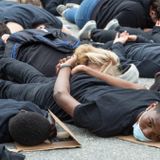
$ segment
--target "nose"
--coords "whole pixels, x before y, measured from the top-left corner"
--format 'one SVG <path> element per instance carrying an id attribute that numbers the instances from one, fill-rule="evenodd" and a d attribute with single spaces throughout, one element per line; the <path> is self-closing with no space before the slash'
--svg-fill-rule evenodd
<path id="1" fill-rule="evenodd" d="M 152 128 L 146 128 L 142 130 L 143 133 L 147 138 L 152 139 L 154 135 L 153 130 L 152 132 Z"/>

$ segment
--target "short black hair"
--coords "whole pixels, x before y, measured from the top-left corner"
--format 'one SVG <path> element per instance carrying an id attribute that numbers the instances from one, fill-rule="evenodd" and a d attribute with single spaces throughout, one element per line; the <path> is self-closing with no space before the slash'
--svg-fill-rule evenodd
<path id="1" fill-rule="evenodd" d="M 151 0 L 150 3 L 151 8 L 152 6 L 152 11 L 153 9 L 156 13 L 157 18 L 160 19 L 160 0 Z"/>
<path id="2" fill-rule="evenodd" d="M 43 117 L 44 116 L 38 113 L 34 112 L 21 111 L 16 115 L 12 117 L 9 121 L 9 132 L 13 140 L 18 143 L 22 145 L 30 146 L 37 145 L 43 142 L 50 137 L 50 135 L 52 131 L 52 127 L 47 118 Z"/>
<path id="3" fill-rule="evenodd" d="M 3 34 L 11 34 L 10 30 L 9 29 L 5 23 L 1 22 L 0 23 L 0 36 L 1 38 Z"/>

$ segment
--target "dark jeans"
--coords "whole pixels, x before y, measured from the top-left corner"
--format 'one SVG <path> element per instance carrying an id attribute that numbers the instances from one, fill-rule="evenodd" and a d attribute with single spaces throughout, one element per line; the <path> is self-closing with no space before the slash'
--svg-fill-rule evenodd
<path id="1" fill-rule="evenodd" d="M 0 80 L 0 98 L 4 99 L 8 99 L 8 98 L 12 99 L 21 100 L 25 100 L 30 101 L 36 104 L 41 108 L 46 109 L 53 103 L 53 97 L 52 95 L 54 83 L 54 78 L 48 78 L 46 77 L 41 73 L 33 67 L 25 63 L 16 60 L 11 58 L 0 58 L 0 73 L 2 73 L 8 76 L 10 80 L 13 77 L 15 82 L 4 80 Z"/>

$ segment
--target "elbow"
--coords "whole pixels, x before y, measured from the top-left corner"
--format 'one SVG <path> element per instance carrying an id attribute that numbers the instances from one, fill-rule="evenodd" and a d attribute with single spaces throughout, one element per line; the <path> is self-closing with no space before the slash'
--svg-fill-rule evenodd
<path id="1" fill-rule="evenodd" d="M 56 102 L 61 100 L 61 97 L 63 97 L 65 93 L 62 91 L 54 91 L 53 96 Z"/>

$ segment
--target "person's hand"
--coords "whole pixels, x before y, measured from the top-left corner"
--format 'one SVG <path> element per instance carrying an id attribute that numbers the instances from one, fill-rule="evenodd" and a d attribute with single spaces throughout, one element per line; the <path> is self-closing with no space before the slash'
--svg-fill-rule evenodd
<path id="1" fill-rule="evenodd" d="M 137 35 L 129 35 L 128 38 L 127 42 L 128 41 L 133 41 L 133 42 L 137 40 Z"/>
<path id="2" fill-rule="evenodd" d="M 72 75 L 76 73 L 81 72 L 86 70 L 87 66 L 83 65 L 78 65 L 74 67 L 71 72 Z"/>
<path id="3" fill-rule="evenodd" d="M 71 56 L 67 56 L 66 58 L 60 59 L 58 64 L 56 66 L 56 72 L 58 73 L 60 69 L 62 64 L 70 65 L 72 68 L 75 66 L 77 60 L 77 56 L 75 55 Z"/>
<path id="4" fill-rule="evenodd" d="M 117 33 L 115 38 L 113 42 L 114 43 L 121 42 L 119 43 L 125 44 L 127 42 L 129 35 L 130 34 L 126 31 L 125 31 L 121 33 Z"/>
<path id="5" fill-rule="evenodd" d="M 3 34 L 1 38 L 6 45 L 8 39 L 10 36 L 10 34 Z"/>

